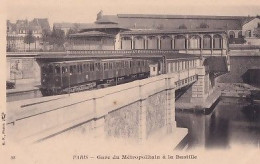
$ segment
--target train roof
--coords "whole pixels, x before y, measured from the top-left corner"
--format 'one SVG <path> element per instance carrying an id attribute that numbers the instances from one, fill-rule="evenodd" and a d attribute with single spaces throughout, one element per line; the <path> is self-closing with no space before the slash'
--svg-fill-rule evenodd
<path id="1" fill-rule="evenodd" d="M 96 61 L 94 60 L 74 60 L 72 61 L 62 61 L 56 62 L 52 62 L 50 63 L 57 64 L 62 64 L 65 63 L 63 64 L 68 63 L 80 62 L 78 61 L 83 62 Z"/>
<path id="2" fill-rule="evenodd" d="M 84 60 L 78 60 L 66 61 L 52 62 L 50 63 L 57 64 L 61 64 L 70 63 L 81 62 L 85 62 L 98 61 L 102 61 L 100 62 L 105 61 L 117 61 L 126 60 L 130 60 L 133 58 L 115 58 L 117 59 L 114 58 L 112 59 L 98 59 Z"/>
<path id="3" fill-rule="evenodd" d="M 113 61 L 118 60 L 116 61 L 120 60 L 118 61 L 123 60 L 131 60 L 133 58 L 116 58 L 118 59 L 113 58 L 111 59 L 101 59 L 101 61 Z"/>

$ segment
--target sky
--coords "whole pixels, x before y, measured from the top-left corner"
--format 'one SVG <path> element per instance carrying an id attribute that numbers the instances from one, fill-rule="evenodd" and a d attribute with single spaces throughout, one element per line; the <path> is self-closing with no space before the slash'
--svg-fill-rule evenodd
<path id="1" fill-rule="evenodd" d="M 59 22 L 91 23 L 95 21 L 97 12 L 98 13 L 101 9 L 105 15 L 128 14 L 158 14 L 181 15 L 209 15 L 248 16 L 246 15 L 254 16 L 260 13 L 260 0 L 10 0 L 6 2 L 6 17 L 13 22 L 19 19 L 28 19 L 30 20 L 34 18 L 48 18 L 50 23 Z"/>

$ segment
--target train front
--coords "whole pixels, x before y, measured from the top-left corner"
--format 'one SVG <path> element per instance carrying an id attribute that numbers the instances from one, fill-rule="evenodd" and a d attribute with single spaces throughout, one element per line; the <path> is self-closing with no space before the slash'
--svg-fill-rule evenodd
<path id="1" fill-rule="evenodd" d="M 61 69 L 51 63 L 47 63 L 49 64 L 42 64 L 41 67 L 41 91 L 43 96 L 45 96 L 54 95 L 59 93 L 59 90 L 61 86 L 60 76 L 56 76 L 54 75 L 59 75 L 60 70 Z"/>

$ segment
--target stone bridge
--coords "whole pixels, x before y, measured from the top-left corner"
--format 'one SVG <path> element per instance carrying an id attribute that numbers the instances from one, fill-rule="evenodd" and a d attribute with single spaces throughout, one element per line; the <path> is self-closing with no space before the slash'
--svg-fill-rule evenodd
<path id="1" fill-rule="evenodd" d="M 175 74 L 166 74 L 112 87 L 102 89 L 71 94 L 72 95 L 62 95 L 32 99 L 7 103 L 7 112 L 8 116 L 7 125 L 8 134 L 12 141 L 27 143 L 31 143 L 47 139 L 68 131 L 72 129 L 77 129 L 87 131 L 85 135 L 89 135 L 95 137 L 106 137 L 127 138 L 142 142 L 149 138 L 159 129 L 165 129 L 165 134 L 173 133 L 176 129 L 175 116 Z M 183 134 L 188 133 L 185 129 Z"/>

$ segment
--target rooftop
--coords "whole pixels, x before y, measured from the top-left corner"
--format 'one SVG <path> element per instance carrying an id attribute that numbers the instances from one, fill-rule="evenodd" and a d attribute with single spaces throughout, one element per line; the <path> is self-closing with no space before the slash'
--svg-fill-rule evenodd
<path id="1" fill-rule="evenodd" d="M 120 18 L 143 18 L 160 19 L 216 19 L 221 20 L 219 19 L 230 20 L 234 20 L 248 18 L 244 16 L 218 16 L 200 15 L 164 15 L 146 14 L 117 14 L 117 17 Z"/>
<path id="2" fill-rule="evenodd" d="M 226 32 L 226 30 L 222 30 L 205 28 L 206 29 L 182 29 L 166 30 L 152 30 L 154 29 L 148 30 L 139 30 L 125 31 L 120 34 L 165 34 L 178 33 L 176 34 L 183 33 L 206 33 L 208 32 L 213 33 Z"/>
<path id="3" fill-rule="evenodd" d="M 87 32 L 78 33 L 74 34 L 71 34 L 70 37 L 87 37 L 85 36 L 89 37 L 96 36 L 94 37 L 98 36 L 107 37 L 112 37 L 115 35 L 111 35 L 103 32 L 95 31 L 89 31 Z"/>

